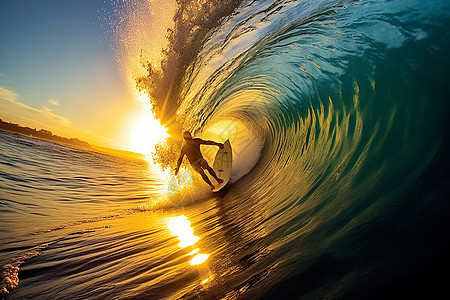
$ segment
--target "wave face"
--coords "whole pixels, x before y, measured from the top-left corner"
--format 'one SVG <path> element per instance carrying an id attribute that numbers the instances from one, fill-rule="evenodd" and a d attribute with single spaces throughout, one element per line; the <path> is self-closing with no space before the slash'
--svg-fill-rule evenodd
<path id="1" fill-rule="evenodd" d="M 289 183 L 297 189 L 294 198 L 301 199 L 307 195 L 326 191 L 325 196 L 335 194 L 367 195 L 371 190 L 392 185 L 391 190 L 400 190 L 422 173 L 438 150 L 445 131 L 441 126 L 442 112 L 447 110 L 446 100 L 445 73 L 448 66 L 448 35 L 445 30 L 448 20 L 449 1 L 398 3 L 374 1 L 259 1 L 245 4 L 208 36 L 198 57 L 186 73 L 178 110 L 178 119 L 184 128 L 212 136 L 209 127 L 215 127 L 215 136 L 221 137 L 232 134 L 231 139 L 239 140 L 237 153 L 248 155 L 246 146 L 257 138 L 264 147 L 263 155 L 251 177 L 265 179 L 252 181 L 251 186 L 273 186 L 265 181 L 267 176 Z M 249 135 L 235 131 L 238 125 L 253 133 Z M 220 121 L 235 121 L 236 125 L 216 126 Z"/>
<path id="2" fill-rule="evenodd" d="M 278 283 L 269 293 L 307 294 L 309 290 L 302 284 L 303 290 L 288 280 L 303 280 L 309 284 L 308 277 L 324 276 L 324 281 L 336 276 L 342 278 L 324 293 L 346 288 L 371 268 L 381 273 L 398 255 L 404 255 L 403 263 L 415 256 L 407 248 L 417 244 L 410 230 L 418 230 L 413 224 L 430 221 L 420 215 L 420 210 L 433 210 L 444 196 L 435 191 L 441 179 L 430 183 L 424 174 L 432 174 L 448 140 L 446 115 L 449 111 L 447 73 L 450 66 L 449 1 L 376 1 L 247 1 L 208 35 L 197 57 L 185 74 L 177 114 L 182 127 L 207 137 L 219 139 L 230 138 L 237 157 L 246 157 L 239 163 L 233 163 L 237 169 L 245 164 L 245 172 L 235 175 L 235 180 L 241 179 L 231 187 L 224 201 L 254 203 L 249 209 L 266 220 L 261 225 L 245 228 L 250 232 L 265 232 L 266 239 L 277 241 L 268 248 L 285 258 L 276 267 L 275 275 L 285 279 L 292 284 Z M 408 243 L 394 246 L 394 240 L 403 234 Z M 337 267 L 326 275 L 319 269 L 324 265 Z M 386 254 L 389 258 L 384 260 L 377 252 Z M 261 274 L 261 281 L 270 281 Z M 349 269 L 339 269 L 341 263 Z M 392 225 L 396 233 L 389 233 Z M 402 219 L 397 228 L 398 217 Z"/>

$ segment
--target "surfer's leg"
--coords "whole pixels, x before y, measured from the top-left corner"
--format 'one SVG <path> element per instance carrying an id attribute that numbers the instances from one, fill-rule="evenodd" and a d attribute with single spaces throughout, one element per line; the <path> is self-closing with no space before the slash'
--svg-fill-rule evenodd
<path id="1" fill-rule="evenodd" d="M 213 169 L 209 165 L 206 161 L 207 160 L 205 160 L 202 165 L 202 167 L 206 168 L 210 174 L 214 177 L 219 184 L 223 182 L 223 179 L 218 178 L 218 177 Z"/>
<path id="2" fill-rule="evenodd" d="M 200 167 L 197 171 L 202 177 L 205 182 L 213 189 L 215 188 L 213 184 L 211 182 L 208 177 L 205 173 Z"/>

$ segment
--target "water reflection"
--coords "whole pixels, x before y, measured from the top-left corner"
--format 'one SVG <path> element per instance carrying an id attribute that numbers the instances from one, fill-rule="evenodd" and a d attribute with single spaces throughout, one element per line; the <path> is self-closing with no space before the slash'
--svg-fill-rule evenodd
<path id="1" fill-rule="evenodd" d="M 193 265 L 198 265 L 203 263 L 209 258 L 209 254 L 198 254 L 193 258 L 191 259 L 190 264 Z"/>
<path id="2" fill-rule="evenodd" d="M 194 235 L 193 232 L 190 221 L 188 220 L 186 216 L 182 215 L 181 216 L 173 217 L 168 219 L 168 226 L 174 235 L 180 240 L 179 247 L 184 248 L 195 244 L 200 238 Z"/>
<path id="3" fill-rule="evenodd" d="M 175 217 L 169 218 L 167 223 L 169 228 L 175 236 L 179 239 L 180 243 L 177 245 L 181 248 L 185 248 L 189 246 L 193 246 L 201 238 L 194 235 L 193 228 L 191 227 L 191 223 L 186 216 L 182 215 Z M 196 248 L 187 255 L 195 255 L 189 262 L 192 266 L 197 265 L 204 263 L 208 259 L 210 255 L 208 254 L 199 253 L 200 249 Z"/>

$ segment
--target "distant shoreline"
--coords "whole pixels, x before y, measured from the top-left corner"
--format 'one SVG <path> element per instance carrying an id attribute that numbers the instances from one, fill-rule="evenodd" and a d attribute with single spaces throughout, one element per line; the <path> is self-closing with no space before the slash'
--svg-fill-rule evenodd
<path id="1" fill-rule="evenodd" d="M 115 156 L 126 157 L 142 160 L 146 160 L 144 155 L 128 151 L 109 148 L 90 144 L 84 141 L 80 140 L 76 138 L 69 138 L 53 135 L 50 131 L 43 129 L 37 130 L 36 128 L 24 127 L 18 124 L 10 122 L 6 122 L 0 119 L 0 130 L 5 132 L 18 134 L 29 138 L 33 138 L 47 141 L 52 142 L 59 144 L 68 146 L 72 146 L 83 149 L 97 152 L 110 154 Z"/>
<path id="2" fill-rule="evenodd" d="M 81 147 L 82 148 L 92 149 L 91 145 L 84 141 L 80 140 L 76 138 L 69 138 L 53 135 L 51 131 L 43 129 L 38 130 L 35 128 L 33 129 L 29 127 L 24 127 L 18 124 L 10 122 L 6 122 L 0 119 L 0 129 L 7 132 L 17 133 L 28 137 L 41 139 L 63 144 Z"/>

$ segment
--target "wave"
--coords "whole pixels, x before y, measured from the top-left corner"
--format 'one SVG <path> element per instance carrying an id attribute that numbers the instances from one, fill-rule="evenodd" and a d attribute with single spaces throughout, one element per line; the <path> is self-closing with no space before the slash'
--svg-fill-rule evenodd
<path id="1" fill-rule="evenodd" d="M 160 112 L 164 110 L 167 118 L 176 119 L 180 131 L 188 129 L 200 135 L 221 140 L 230 139 L 238 157 L 246 158 L 263 156 L 262 161 L 276 169 L 295 164 L 308 177 L 305 182 L 315 182 L 328 174 L 364 185 L 364 178 L 373 183 L 373 176 L 383 179 L 394 164 L 408 174 L 408 161 L 417 160 L 416 175 L 424 169 L 439 148 L 439 133 L 435 132 L 441 103 L 432 103 L 440 100 L 429 99 L 435 83 L 416 73 L 429 72 L 432 79 L 436 76 L 429 64 L 439 64 L 428 56 L 445 57 L 443 49 L 449 45 L 430 45 L 442 42 L 449 2 L 432 1 L 418 9 L 414 4 L 365 1 L 246 1 L 228 17 L 222 18 L 238 4 L 218 6 L 202 23 L 197 19 L 205 12 L 206 6 L 181 3 L 175 18 L 176 28 L 171 34 L 169 46 L 156 83 L 152 80 L 155 74 L 149 66 L 150 73 L 145 79 L 153 82 L 140 87 L 154 93 L 148 86 L 154 86 L 164 92 L 154 94 L 156 110 Z M 168 147 L 159 149 L 160 162 L 173 165 L 180 147 L 180 139 L 173 139 Z M 257 161 L 253 159 L 234 175 L 234 182 L 255 166 Z M 399 157 L 403 150 L 397 146 L 400 138 L 402 144 L 417 149 Z M 425 127 L 419 120 L 426 117 L 431 120 Z M 177 81 L 177 88 L 173 89 L 166 84 Z M 179 65 L 172 71 L 170 63 Z M 182 57 L 182 63 L 172 57 Z M 437 93 L 442 93 L 442 87 L 437 87 Z M 419 81 L 421 97 L 417 92 Z M 365 176 L 359 176 L 365 172 L 372 173 Z M 210 30 L 204 40 L 206 30 Z"/>
<path id="2" fill-rule="evenodd" d="M 222 141 L 229 138 L 237 157 L 233 164 L 233 185 L 224 193 L 230 206 L 246 203 L 265 218 L 260 225 L 251 226 L 244 220 L 238 225 L 247 232 L 264 232 L 265 238 L 273 242 L 268 248 L 280 251 L 285 259 L 277 265 L 277 270 L 289 270 L 278 278 L 306 275 L 310 264 L 332 255 L 352 265 L 354 257 L 348 257 L 345 250 L 353 245 L 367 261 L 360 271 L 350 267 L 349 276 L 387 267 L 386 262 L 379 256 L 368 257 L 370 251 L 355 244 L 354 235 L 362 244 L 368 231 L 379 235 L 377 224 L 396 224 L 396 219 L 407 207 L 409 212 L 398 229 L 410 241 L 414 239 L 406 228 L 415 223 L 425 224 L 430 221 L 419 217 L 421 209 L 434 207 L 443 197 L 420 196 L 434 193 L 430 188 L 422 186 L 422 175 L 433 172 L 437 156 L 448 143 L 446 116 L 449 112 L 447 73 L 450 66 L 450 38 L 447 29 L 450 24 L 450 1 L 309 1 L 245 1 L 228 16 L 220 19 L 200 43 L 198 54 L 185 68 L 178 69 L 179 87 L 176 91 L 166 87 L 175 96 L 156 104 L 159 111 L 171 112 L 165 119 L 175 123 L 178 131 L 189 130 L 202 137 Z M 166 146 L 159 149 L 159 160 L 165 165 L 174 165 L 181 146 L 181 139 L 173 138 Z M 404 247 L 391 246 L 408 257 L 413 257 Z M 412 193 L 416 201 L 413 208 L 406 204 Z M 333 286 L 347 285 L 345 276 Z M 275 285 L 269 277 L 266 283 L 269 287 Z M 297 253 L 298 245 L 302 245 L 302 253 Z"/>
<path id="3" fill-rule="evenodd" d="M 187 67 L 196 57 L 202 45 L 203 40 L 210 30 L 218 25 L 221 19 L 231 13 L 240 4 L 241 0 L 211 1 L 178 0 L 173 19 L 174 23 L 173 27 L 168 27 L 166 36 L 168 44 L 162 51 L 163 57 L 159 65 L 147 60 L 141 54 L 141 64 L 146 69 L 147 74 L 136 79 L 138 89 L 148 93 L 152 102 L 155 114 L 163 123 L 167 123 L 176 111 L 181 84 L 182 77 Z"/>

